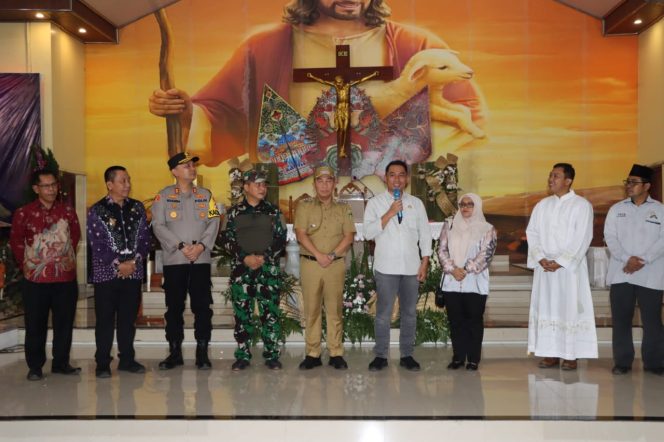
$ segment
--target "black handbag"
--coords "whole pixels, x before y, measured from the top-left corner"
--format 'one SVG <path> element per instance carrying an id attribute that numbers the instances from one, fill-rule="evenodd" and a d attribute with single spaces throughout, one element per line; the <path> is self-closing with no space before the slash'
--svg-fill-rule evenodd
<path id="1" fill-rule="evenodd" d="M 435 292 L 435 305 L 440 308 L 444 308 L 445 306 L 445 302 L 444 293 L 442 288 L 445 275 L 443 273 L 443 276 L 440 283 Z"/>

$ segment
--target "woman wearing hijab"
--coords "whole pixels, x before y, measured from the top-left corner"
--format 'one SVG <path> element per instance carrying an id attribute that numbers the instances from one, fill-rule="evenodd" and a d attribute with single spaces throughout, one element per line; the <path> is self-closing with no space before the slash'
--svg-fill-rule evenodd
<path id="1" fill-rule="evenodd" d="M 444 224 L 440 239 L 439 256 L 443 271 L 442 290 L 444 294 L 450 328 L 453 351 L 453 359 L 446 368 L 451 369 L 459 369 L 467 361 L 466 370 L 477 370 L 480 362 L 484 328 L 483 318 L 489 287 L 489 265 L 496 249 L 497 240 L 495 227 L 486 222 L 482 209 L 482 200 L 477 194 L 469 193 L 462 196 L 459 203 L 459 208 L 452 221 Z"/>

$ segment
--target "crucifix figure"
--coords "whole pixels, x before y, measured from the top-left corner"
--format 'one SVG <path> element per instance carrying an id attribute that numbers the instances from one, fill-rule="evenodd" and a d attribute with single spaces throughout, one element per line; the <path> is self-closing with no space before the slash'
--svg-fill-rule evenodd
<path id="1" fill-rule="evenodd" d="M 373 73 L 358 80 L 346 83 L 341 75 L 335 76 L 334 82 L 327 81 L 317 77 L 310 73 L 306 76 L 322 84 L 334 87 L 337 95 L 337 100 L 334 118 L 337 135 L 337 146 L 339 154 L 339 158 L 343 158 L 347 157 L 346 150 L 346 143 L 348 140 L 347 134 L 350 121 L 350 88 L 360 83 L 371 79 L 379 75 L 378 71 L 374 71 Z"/>
<path id="2" fill-rule="evenodd" d="M 350 118 L 351 114 L 350 97 L 351 87 L 360 83 L 371 79 L 378 80 L 393 80 L 393 71 L 392 66 L 364 67 L 350 67 L 350 50 L 349 45 L 336 45 L 336 68 L 293 69 L 293 82 L 304 82 L 315 81 L 335 88 L 337 97 L 334 119 L 337 133 L 337 167 L 339 176 L 347 176 L 351 174 Z"/>

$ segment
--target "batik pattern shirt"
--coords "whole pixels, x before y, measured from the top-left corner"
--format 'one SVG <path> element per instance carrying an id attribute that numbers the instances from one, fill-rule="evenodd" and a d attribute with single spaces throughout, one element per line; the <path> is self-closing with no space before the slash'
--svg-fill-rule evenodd
<path id="1" fill-rule="evenodd" d="M 136 271 L 128 277 L 131 279 L 142 280 L 144 276 L 143 262 L 149 251 L 149 232 L 147 224 L 145 208 L 142 203 L 128 197 L 121 206 L 107 196 L 103 198 L 91 207 L 88 213 L 87 227 L 88 239 L 92 261 L 92 273 L 89 282 L 98 283 L 109 281 L 118 277 L 118 267 L 121 262 L 132 260 L 136 261 Z"/>
<path id="2" fill-rule="evenodd" d="M 444 274 L 442 284 L 443 290 L 448 292 L 469 293 L 475 293 L 488 296 L 490 288 L 489 267 L 497 246 L 497 233 L 495 228 L 488 229 L 477 243 L 471 245 L 468 249 L 465 263 L 463 268 L 467 273 L 463 280 L 458 281 L 451 275 L 456 267 L 449 251 L 449 238 L 453 231 L 448 221 L 443 226 L 441 232 L 439 246 L 439 258 Z"/>
<path id="3" fill-rule="evenodd" d="M 79 222 L 75 211 L 72 207 L 56 201 L 50 209 L 45 207 L 38 198 L 33 202 L 16 210 L 13 216 L 10 237 L 10 246 L 18 265 L 22 268 L 24 276 L 27 280 L 38 283 L 68 282 L 76 279 L 76 265 L 75 252 L 81 235 Z"/>

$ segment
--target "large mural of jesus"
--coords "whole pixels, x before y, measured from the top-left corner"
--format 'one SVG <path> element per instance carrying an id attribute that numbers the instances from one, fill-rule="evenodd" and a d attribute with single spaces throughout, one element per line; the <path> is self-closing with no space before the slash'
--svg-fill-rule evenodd
<path id="1" fill-rule="evenodd" d="M 484 134 L 479 127 L 484 121 L 485 107 L 478 87 L 472 80 L 473 72 L 450 53 L 429 51 L 426 56 L 412 62 L 413 56 L 427 49 L 451 49 L 441 38 L 419 27 L 404 25 L 390 19 L 391 9 L 385 0 L 294 0 L 285 5 L 281 23 L 270 25 L 268 29 L 253 34 L 243 42 L 219 71 L 193 95 L 183 89 L 155 90 L 149 100 L 149 111 L 157 116 L 176 115 L 183 128 L 184 145 L 207 166 L 215 166 L 228 159 L 245 154 L 253 161 L 267 161 L 257 151 L 262 92 L 266 84 L 305 117 L 311 113 L 321 92 L 320 84 L 293 83 L 293 70 L 334 66 L 336 45 L 350 45 L 351 66 L 393 66 L 394 82 L 375 81 L 365 86 L 367 94 L 378 108 L 378 115 L 385 117 L 425 87 L 429 88 L 430 99 L 435 111 L 430 114 L 433 120 L 449 127 L 449 136 L 464 134 L 452 149 Z M 397 152 L 393 154 L 411 162 L 426 161 L 427 157 Z M 355 109 L 356 119 L 366 109 Z M 444 70 L 453 74 L 444 76 L 435 74 Z M 451 118 L 453 112 L 459 113 L 462 117 Z M 324 149 L 317 142 L 314 149 Z"/>
<path id="2" fill-rule="evenodd" d="M 122 161 L 138 173 L 133 179 L 135 198 L 148 199 L 171 178 L 163 168 L 167 153 L 164 114 L 176 115 L 182 125 L 187 149 L 201 157 L 200 175 L 219 201 L 229 201 L 228 159 L 240 156 L 255 161 L 270 161 L 273 150 L 296 166 L 295 180 L 279 189 L 282 200 L 312 192 L 302 158 L 313 152 L 316 161 L 325 161 L 337 140 L 333 130 L 312 150 L 310 146 L 311 123 L 316 130 L 334 122 L 335 98 L 333 88 L 314 82 L 293 82 L 293 70 L 335 67 L 335 46 L 349 44 L 351 67 L 393 66 L 393 80 L 369 80 L 350 89 L 352 144 L 361 145 L 362 181 L 375 191 L 383 188 L 380 178 L 370 175 L 381 167 L 379 155 L 412 155 L 410 162 L 432 161 L 451 152 L 458 157 L 460 188 L 502 201 L 486 204 L 491 213 L 523 216 L 528 213 L 528 195 L 545 190 L 545 177 L 553 163 L 566 160 L 577 167 L 576 189 L 602 189 L 620 184 L 625 165 L 635 161 L 637 142 L 637 74 L 638 46 L 636 37 L 602 37 L 601 22 L 552 0 L 529 0 L 516 2 L 429 0 L 280 0 L 239 0 L 230 9 L 213 0 L 182 0 L 165 8 L 173 30 L 173 90 L 160 90 L 158 67 L 161 34 L 154 16 L 145 17 L 121 30 L 119 46 L 86 46 L 86 168 L 89 179 L 88 198 L 93 201 L 105 192 L 96 179 L 107 165 Z M 268 115 L 276 122 L 294 121 L 297 131 L 307 131 L 303 139 L 288 126 L 285 134 L 273 133 L 275 147 L 259 142 L 264 93 L 284 100 L 283 111 Z M 402 125 L 431 143 L 418 153 L 384 130 L 396 112 Z M 286 140 L 294 155 L 281 148 Z"/>

